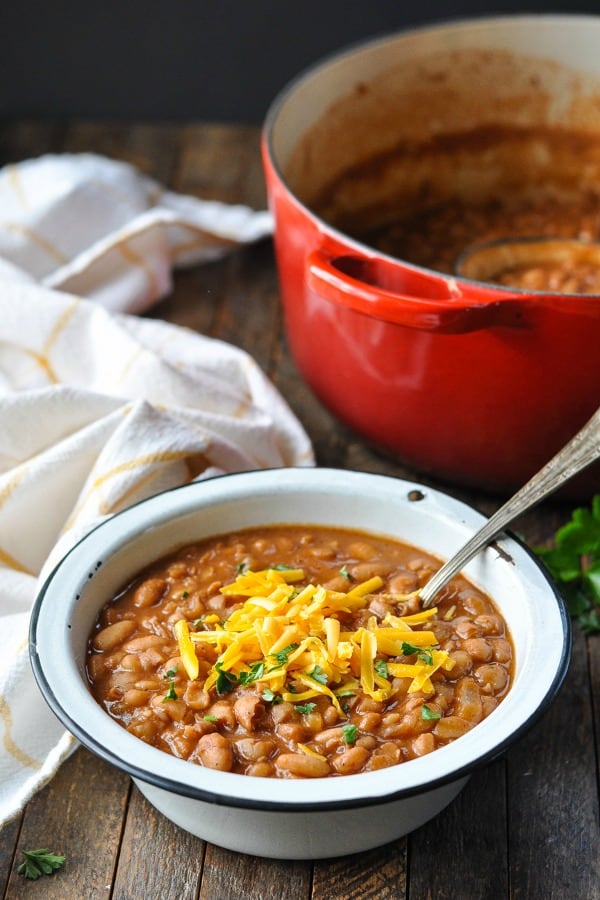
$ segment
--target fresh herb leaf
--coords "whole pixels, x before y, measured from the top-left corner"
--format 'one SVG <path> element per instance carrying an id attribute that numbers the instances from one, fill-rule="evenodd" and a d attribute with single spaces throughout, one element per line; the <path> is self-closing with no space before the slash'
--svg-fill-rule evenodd
<path id="1" fill-rule="evenodd" d="M 175 667 L 168 670 L 163 677 L 165 679 L 172 679 L 177 673 L 177 667 Z"/>
<path id="2" fill-rule="evenodd" d="M 307 673 L 312 679 L 318 682 L 323 685 L 326 685 L 328 680 L 327 673 L 318 665 L 316 665 L 311 672 Z"/>
<path id="3" fill-rule="evenodd" d="M 238 682 L 237 676 L 233 673 L 222 669 L 222 663 L 216 663 L 215 667 L 218 673 L 215 685 L 217 694 L 222 695 L 231 692 Z"/>
<path id="4" fill-rule="evenodd" d="M 341 725 L 345 743 L 349 746 L 352 745 L 356 742 L 358 735 L 358 730 L 357 726 L 350 724 Z"/>
<path id="5" fill-rule="evenodd" d="M 375 660 L 374 667 L 375 670 L 381 677 L 386 678 L 388 677 L 388 670 L 387 663 L 384 659 Z"/>
<path id="6" fill-rule="evenodd" d="M 284 564 L 279 564 L 273 567 L 275 571 L 293 571 L 296 567 Z"/>
<path id="7" fill-rule="evenodd" d="M 600 632 L 600 494 L 594 496 L 590 506 L 577 508 L 572 512 L 571 519 L 556 532 L 552 546 L 534 548 L 541 559 L 560 588 L 571 616 L 587 634 Z"/>
<path id="8" fill-rule="evenodd" d="M 25 861 L 18 866 L 17 873 L 29 879 L 35 880 L 42 875 L 50 875 L 63 866 L 66 856 L 55 854 L 46 849 L 38 849 L 29 851 L 22 851 Z"/>
<path id="9" fill-rule="evenodd" d="M 347 567 L 347 565 L 344 565 L 340 568 L 339 573 L 340 575 L 349 581 L 354 581 L 354 579 Z"/>
<path id="10" fill-rule="evenodd" d="M 246 685 L 258 680 L 263 676 L 265 669 L 264 661 L 259 661 L 253 664 L 252 664 L 249 671 L 241 671 L 239 675 L 239 683 Z"/>
<path id="11" fill-rule="evenodd" d="M 304 704 L 296 704 L 295 709 L 302 714 L 310 714 L 316 708 L 316 704 L 313 702 L 308 702 Z"/>
<path id="12" fill-rule="evenodd" d="M 426 704 L 421 705 L 421 716 L 422 720 L 427 721 L 440 719 L 441 715 L 440 713 L 433 710 Z"/>
<path id="13" fill-rule="evenodd" d="M 277 665 L 273 668 L 278 668 L 286 664 L 289 656 L 293 651 L 297 649 L 299 645 L 296 643 L 292 643 L 276 653 L 271 655 L 276 661 Z"/>
<path id="14" fill-rule="evenodd" d="M 182 593 L 182 599 L 187 599 L 189 595 L 189 592 L 186 590 L 185 589 Z"/>
<path id="15" fill-rule="evenodd" d="M 169 700 L 177 700 L 178 698 L 174 686 L 174 681 L 169 681 L 169 688 L 167 693 L 163 699 L 163 702 Z"/>
<path id="16" fill-rule="evenodd" d="M 203 720 L 208 722 L 215 723 L 219 720 L 218 719 L 217 717 L 213 715 L 204 715 Z"/>
<path id="17" fill-rule="evenodd" d="M 417 647 L 407 642 L 403 642 L 401 646 L 401 651 L 403 655 L 410 656 L 416 654 L 419 660 L 428 665 L 433 665 L 433 657 L 430 649 Z"/>
<path id="18" fill-rule="evenodd" d="M 246 561 L 239 563 L 236 567 L 236 573 L 239 574 L 243 574 L 248 568 L 248 563 Z"/>
<path id="19" fill-rule="evenodd" d="M 282 702 L 282 698 L 280 695 L 276 694 L 269 688 L 265 688 L 262 693 L 262 699 L 273 704 L 276 704 Z"/>

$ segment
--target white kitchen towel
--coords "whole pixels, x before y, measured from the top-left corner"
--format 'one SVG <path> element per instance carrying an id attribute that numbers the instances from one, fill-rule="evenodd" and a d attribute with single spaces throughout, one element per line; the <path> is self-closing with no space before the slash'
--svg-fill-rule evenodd
<path id="1" fill-rule="evenodd" d="M 272 217 L 266 210 L 254 211 L 243 205 L 230 205 L 171 192 L 129 164 L 90 153 L 54 155 L 50 154 L 4 167 L 0 172 L 0 257 L 41 284 L 98 301 L 112 310 L 140 313 L 170 291 L 172 269 L 210 260 L 239 245 L 255 241 L 272 233 Z"/>
<path id="2" fill-rule="evenodd" d="M 44 267 L 40 256 L 29 254 L 17 240 L 0 264 L 0 827 L 19 813 L 28 799 L 51 778 L 76 743 L 49 711 L 34 682 L 28 659 L 28 626 L 32 603 L 45 574 L 80 536 L 105 517 L 159 491 L 218 473 L 314 463 L 310 440 L 282 397 L 251 357 L 236 347 L 160 320 L 146 319 L 105 308 L 139 309 L 159 295 L 142 280 L 118 277 L 118 243 L 106 233 L 102 239 L 117 255 L 109 271 L 87 268 L 82 260 L 99 260 L 99 255 L 74 247 L 77 228 L 73 217 L 73 245 L 64 253 L 71 259 L 68 279 L 89 279 L 95 301 L 41 285 L 57 277 L 58 268 Z M 45 216 L 32 216 L 38 236 Z M 161 266 L 171 266 L 173 257 L 166 252 Z M 81 200 L 80 217 L 85 220 L 86 205 Z M 0 220 L 4 219 L 3 194 L 0 198 Z M 101 270 L 111 285 L 103 288 Z M 69 159 L 70 168 L 77 168 L 77 158 Z M 246 210 L 243 222 L 255 215 Z"/>

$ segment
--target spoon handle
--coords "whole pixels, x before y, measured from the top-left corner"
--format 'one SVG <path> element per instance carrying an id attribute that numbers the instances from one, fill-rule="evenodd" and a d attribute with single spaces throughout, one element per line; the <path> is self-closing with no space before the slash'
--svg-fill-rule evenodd
<path id="1" fill-rule="evenodd" d="M 477 552 L 500 534 L 507 525 L 560 487 L 576 474 L 596 459 L 600 454 L 600 408 L 572 439 L 538 472 L 493 515 L 489 519 L 432 577 L 419 592 L 423 607 L 428 607 L 435 596 L 448 581 L 462 569 Z"/>

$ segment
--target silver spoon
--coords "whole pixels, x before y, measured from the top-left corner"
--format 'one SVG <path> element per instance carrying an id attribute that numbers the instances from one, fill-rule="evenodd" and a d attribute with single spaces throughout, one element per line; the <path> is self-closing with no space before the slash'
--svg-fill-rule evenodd
<path id="1" fill-rule="evenodd" d="M 499 535 L 507 525 L 557 489 L 600 456 L 600 408 L 574 437 L 537 473 L 504 504 L 432 577 L 418 592 L 424 608 L 429 607 L 433 599 L 449 580 L 461 570 L 477 552 Z"/>

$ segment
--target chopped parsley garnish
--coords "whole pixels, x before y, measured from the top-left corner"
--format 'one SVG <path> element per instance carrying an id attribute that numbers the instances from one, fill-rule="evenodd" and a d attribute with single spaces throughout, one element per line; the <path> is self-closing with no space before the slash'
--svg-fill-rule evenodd
<path id="1" fill-rule="evenodd" d="M 347 565 L 344 565 L 340 568 L 339 573 L 340 575 L 349 581 L 354 581 L 354 579 L 347 567 Z"/>
<path id="2" fill-rule="evenodd" d="M 169 700 L 177 700 L 178 698 L 174 686 L 174 682 L 172 679 L 169 683 L 168 691 L 163 700 L 163 702 Z"/>
<path id="3" fill-rule="evenodd" d="M 380 659 L 375 661 L 374 666 L 375 671 L 383 678 L 388 678 L 388 668 L 387 663 L 384 659 Z"/>
<path id="4" fill-rule="evenodd" d="M 208 722 L 215 723 L 219 720 L 218 719 L 217 717 L 213 715 L 204 715 L 203 720 Z"/>
<path id="5" fill-rule="evenodd" d="M 302 714 L 310 714 L 316 708 L 316 704 L 313 702 L 308 702 L 304 704 L 296 704 L 295 709 Z"/>
<path id="6" fill-rule="evenodd" d="M 421 708 L 421 716 L 422 720 L 427 721 L 440 719 L 441 715 L 440 713 L 433 710 L 426 704 L 423 704 Z"/>
<path id="7" fill-rule="evenodd" d="M 428 665 L 433 665 L 433 657 L 430 649 L 417 647 L 407 642 L 402 642 L 401 649 L 402 654 L 407 656 L 416 655 L 420 661 Z"/>
<path id="8" fill-rule="evenodd" d="M 249 671 L 241 671 L 239 675 L 239 683 L 247 685 L 259 679 L 263 676 L 265 669 L 264 661 L 259 661 L 253 664 L 252 664 Z"/>
<path id="9" fill-rule="evenodd" d="M 358 730 L 357 726 L 350 724 L 341 725 L 345 743 L 349 746 L 353 745 L 356 741 L 358 736 Z"/>
<path id="10" fill-rule="evenodd" d="M 312 679 L 318 682 L 323 685 L 327 685 L 327 673 L 318 665 L 316 665 L 311 672 L 307 673 Z"/>
<path id="11" fill-rule="evenodd" d="M 236 573 L 238 574 L 242 574 L 246 571 L 248 567 L 248 563 L 246 561 L 239 563 L 236 567 Z"/>
<path id="12" fill-rule="evenodd" d="M 265 688 L 262 693 L 262 698 L 267 702 L 271 703 L 276 704 L 282 701 L 282 697 L 278 694 L 276 694 L 269 688 Z"/>
<path id="13" fill-rule="evenodd" d="M 36 849 L 38 850 L 21 851 L 24 857 L 24 862 L 19 865 L 17 869 L 18 874 L 32 880 L 36 880 L 42 875 L 51 875 L 64 864 L 65 856 L 61 855 L 55 854 L 46 849 Z"/>
<path id="14" fill-rule="evenodd" d="M 168 670 L 163 677 L 165 679 L 172 679 L 177 673 L 177 667 L 175 667 Z"/>
<path id="15" fill-rule="evenodd" d="M 222 663 L 216 663 L 215 667 L 217 671 L 217 675 L 215 687 L 216 687 L 217 694 L 222 695 L 231 692 L 238 682 L 238 678 L 233 673 L 222 670 Z"/>
<path id="16" fill-rule="evenodd" d="M 545 564 L 554 579 L 560 587 L 571 616 L 586 634 L 600 633 L 600 494 L 594 496 L 589 507 L 581 507 L 574 510 L 570 520 L 555 533 L 553 547 L 536 547 L 536 552 Z"/>
<path id="17" fill-rule="evenodd" d="M 271 655 L 276 661 L 277 665 L 273 668 L 278 668 L 284 666 L 288 662 L 288 658 L 291 653 L 298 648 L 299 645 L 296 643 L 292 643 L 276 653 Z"/>

